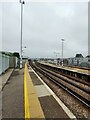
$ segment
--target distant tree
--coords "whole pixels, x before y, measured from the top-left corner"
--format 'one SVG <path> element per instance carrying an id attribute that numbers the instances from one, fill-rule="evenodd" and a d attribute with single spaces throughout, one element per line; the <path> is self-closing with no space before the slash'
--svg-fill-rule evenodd
<path id="1" fill-rule="evenodd" d="M 18 58 L 20 58 L 20 56 L 18 52 L 14 52 L 13 55 L 14 56 Z"/>
<path id="2" fill-rule="evenodd" d="M 1 53 L 4 54 L 6 53 L 2 51 Z"/>
<path id="3" fill-rule="evenodd" d="M 8 56 L 12 56 L 13 54 L 9 52 L 6 52 L 2 51 L 1 53 Z"/>
<path id="4" fill-rule="evenodd" d="M 76 54 L 76 56 L 74 57 L 83 58 L 83 55 L 81 54 Z"/>
<path id="5" fill-rule="evenodd" d="M 86 58 L 90 58 L 90 55 L 87 55 Z"/>

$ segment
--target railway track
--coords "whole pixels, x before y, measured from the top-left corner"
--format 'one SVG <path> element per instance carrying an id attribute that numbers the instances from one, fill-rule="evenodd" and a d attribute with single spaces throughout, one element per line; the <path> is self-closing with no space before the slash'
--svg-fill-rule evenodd
<path id="1" fill-rule="evenodd" d="M 65 66 L 67 67 L 76 68 L 86 70 L 90 70 L 90 68 L 89 67 L 85 67 L 75 66 Z"/>
<path id="2" fill-rule="evenodd" d="M 78 78 L 78 77 L 74 75 L 75 76 L 64 73 L 60 70 L 59 71 L 55 69 L 54 68 L 54 67 L 42 64 L 38 62 L 37 63 L 41 65 L 39 66 L 45 67 L 43 68 L 49 69 L 54 72 L 67 77 L 67 78 L 74 79 L 72 80 L 85 84 L 83 85 L 87 85 L 90 86 L 89 76 L 87 74 L 87 78 L 82 78 L 84 79 Z"/>
<path id="3" fill-rule="evenodd" d="M 74 96 L 76 98 L 86 106 L 90 108 L 90 94 L 89 96 L 90 92 L 90 89 L 88 85 L 86 83 L 86 85 L 82 83 L 74 81 L 73 79 L 66 78 L 66 77 L 52 71 L 43 67 L 36 63 L 34 64 L 32 64 L 32 66 L 34 69 L 42 74 L 48 79 L 53 82 L 57 85 L 62 88 L 70 94 Z"/>
<path id="4" fill-rule="evenodd" d="M 72 80 L 74 79 L 67 78 L 64 74 L 64 76 L 57 73 L 58 72 L 54 72 L 52 71 L 47 69 L 40 66 L 39 65 L 40 68 L 49 73 L 63 80 L 68 83 L 69 83 L 82 90 L 85 91 L 85 92 L 90 94 L 90 85 L 84 84 L 80 81 L 77 81 L 79 82 Z"/>
<path id="5" fill-rule="evenodd" d="M 90 93 L 90 88 L 89 87 L 90 87 L 90 83 L 87 82 L 86 81 L 83 81 L 81 79 L 77 79 L 77 78 L 71 76 L 70 75 L 64 74 L 52 69 L 49 70 L 47 67 L 43 66 L 41 64 L 37 63 L 37 66 L 39 66 L 41 68 L 47 71 L 52 73 L 52 74 L 54 74 L 55 76 L 58 76 L 60 78 L 68 81 L 67 82 L 70 82 L 71 84 L 74 84 L 76 87 L 79 87 L 80 89 L 82 89 L 87 92 Z M 71 81 L 71 82 L 70 81 Z"/>

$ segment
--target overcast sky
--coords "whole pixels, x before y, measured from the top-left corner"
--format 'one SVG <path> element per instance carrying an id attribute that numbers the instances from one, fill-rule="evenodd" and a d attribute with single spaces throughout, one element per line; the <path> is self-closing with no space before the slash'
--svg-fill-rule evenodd
<path id="1" fill-rule="evenodd" d="M 40 0 L 38 0 L 38 2 L 26 0 L 26 2 L 24 6 L 23 21 L 23 47 L 25 46 L 28 48 L 24 49 L 24 56 L 35 57 L 47 57 L 47 58 L 51 57 L 55 57 L 55 52 L 58 53 L 58 57 L 61 57 L 62 49 L 61 38 L 65 38 L 64 45 L 64 57 L 74 57 L 76 53 L 80 53 L 84 55 L 85 57 L 88 53 L 88 2 L 58 2 L 59 0 L 56 2 L 50 2 L 52 1 L 46 2 L 40 2 Z M 0 4 L 0 8 L 2 5 L 2 10 L 0 10 L 0 19 L 2 15 L 2 23 L 0 26 L 2 25 L 2 27 L 0 27 L 0 36 L 2 35 L 2 43 L 0 38 L 0 45 L 2 44 L 2 50 L 5 51 L 15 52 L 16 51 L 20 52 L 20 5 L 19 0 L 14 0 L 14 2 L 4 2 Z"/>

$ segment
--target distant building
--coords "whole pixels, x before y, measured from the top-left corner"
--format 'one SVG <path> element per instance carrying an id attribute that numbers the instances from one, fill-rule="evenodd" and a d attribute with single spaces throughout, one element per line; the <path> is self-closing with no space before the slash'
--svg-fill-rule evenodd
<path id="1" fill-rule="evenodd" d="M 90 56 L 89 55 L 85 57 L 78 57 L 68 58 L 68 65 L 71 65 L 85 67 L 90 67 Z"/>

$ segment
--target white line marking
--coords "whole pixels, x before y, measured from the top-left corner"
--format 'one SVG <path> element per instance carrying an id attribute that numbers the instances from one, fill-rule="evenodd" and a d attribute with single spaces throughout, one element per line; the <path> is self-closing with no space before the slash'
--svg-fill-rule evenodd
<path id="1" fill-rule="evenodd" d="M 70 119 L 74 119 L 77 120 L 76 117 L 65 105 L 56 95 L 47 85 L 38 75 L 33 69 L 32 70 L 36 75 L 39 79 L 45 86 L 49 91 L 51 94 L 62 108 L 69 117 Z"/>

